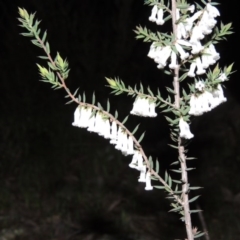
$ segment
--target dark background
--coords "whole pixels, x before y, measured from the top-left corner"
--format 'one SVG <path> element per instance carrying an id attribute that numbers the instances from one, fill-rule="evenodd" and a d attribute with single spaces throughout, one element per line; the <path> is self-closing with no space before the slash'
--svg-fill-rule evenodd
<path id="1" fill-rule="evenodd" d="M 40 82 L 36 63 L 45 64 L 36 55 L 42 55 L 41 50 L 30 43 L 29 39 L 19 35 L 24 30 L 18 26 L 18 6 L 25 8 L 29 12 L 37 12 L 37 18 L 43 20 L 40 26 L 42 30 L 47 30 L 53 58 L 58 50 L 62 57 L 68 59 L 71 70 L 67 83 L 72 92 L 80 85 L 80 93 L 86 92 L 89 102 L 94 91 L 99 102 L 104 106 L 110 97 L 112 114 L 117 108 L 120 120 L 130 113 L 133 101 L 132 97 L 110 95 L 104 77 L 113 77 L 118 76 L 131 86 L 141 81 L 145 87 L 150 85 L 153 92 L 159 87 L 165 97 L 164 85 L 171 86 L 171 81 L 158 70 L 155 63 L 147 57 L 150 44 L 135 40 L 134 28 L 138 25 L 147 26 L 153 30 L 157 27 L 147 20 L 152 8 L 143 5 L 143 0 L 93 0 L 89 1 L 71 0 L 11 0 L 0 0 L 0 6 L 0 79 L 0 216 L 0 239 L 64 239 L 125 239 L 173 239 L 185 237 L 184 226 L 178 219 L 178 215 L 167 212 L 170 208 L 163 191 L 157 190 L 146 192 L 143 185 L 137 182 L 138 173 L 127 167 L 132 158 L 123 156 L 99 136 L 89 133 L 85 130 L 72 127 L 73 115 L 76 105 L 64 105 L 66 101 L 63 90 L 53 91 L 48 84 Z M 202 215 L 211 239 L 239 240 L 240 228 L 240 117 L 238 71 L 231 76 L 231 81 L 227 82 L 225 91 L 228 101 L 213 111 L 193 120 L 191 128 L 195 136 L 190 146 L 189 156 L 194 156 L 199 159 L 189 164 L 197 170 L 190 172 L 190 182 L 194 185 L 205 187 L 192 195 L 202 195 L 198 202 L 191 205 L 192 209 L 199 207 L 204 210 Z M 166 144 L 170 143 L 168 126 L 163 115 L 159 114 L 156 119 L 130 117 L 126 125 L 131 129 L 141 122 L 139 133 L 148 130 L 142 144 L 147 154 L 159 158 L 162 174 L 175 159 L 176 153 Z M 219 7 L 224 23 L 233 22 L 235 34 L 216 46 L 221 55 L 220 66 L 228 65 L 235 61 L 234 70 L 238 70 L 239 62 L 238 49 L 239 41 L 239 14 L 235 10 L 237 1 L 223 1 Z M 202 229 L 201 215 L 194 215 L 192 224 Z"/>

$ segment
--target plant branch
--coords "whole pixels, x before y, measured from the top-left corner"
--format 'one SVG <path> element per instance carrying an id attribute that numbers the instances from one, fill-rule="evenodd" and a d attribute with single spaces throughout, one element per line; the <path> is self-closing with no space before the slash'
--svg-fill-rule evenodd
<path id="1" fill-rule="evenodd" d="M 183 203 L 179 196 L 174 193 L 174 192 L 164 179 L 160 177 L 158 173 L 152 169 L 149 161 L 141 145 L 140 144 L 131 132 L 119 121 L 111 114 L 108 112 L 103 110 L 96 106 L 92 104 L 81 102 L 74 96 L 66 85 L 65 82 L 64 78 L 61 76 L 60 72 L 56 71 L 56 73 L 58 77 L 61 82 L 60 87 L 64 88 L 70 98 L 79 105 L 86 106 L 101 112 L 105 115 L 108 116 L 111 121 L 115 121 L 117 125 L 119 125 L 127 134 L 131 136 L 135 145 L 142 155 L 147 167 L 151 173 L 153 175 L 162 183 L 165 188 L 169 189 L 169 192 L 181 206 Z M 50 54 L 48 52 L 46 47 L 43 42 L 39 37 L 40 36 L 35 35 L 36 38 L 41 45 L 47 56 L 49 60 L 54 67 L 56 67 L 55 63 L 52 58 Z"/>
<path id="2" fill-rule="evenodd" d="M 192 225 L 190 212 L 188 190 L 188 177 L 186 161 L 186 157 L 184 153 L 185 151 L 184 146 L 182 142 L 182 140 L 179 135 L 178 140 L 178 151 L 180 159 L 181 173 L 182 183 L 183 181 L 182 188 L 182 197 L 184 213 L 184 218 L 187 235 L 188 240 L 193 240 L 194 238 L 192 229 Z M 176 68 L 174 71 L 173 85 L 175 93 L 175 104 L 176 108 L 180 109 L 180 93 L 179 72 L 179 68 Z M 172 0 L 172 22 L 173 32 L 174 36 L 177 36 L 176 12 L 177 7 L 176 4 L 176 0 Z"/>

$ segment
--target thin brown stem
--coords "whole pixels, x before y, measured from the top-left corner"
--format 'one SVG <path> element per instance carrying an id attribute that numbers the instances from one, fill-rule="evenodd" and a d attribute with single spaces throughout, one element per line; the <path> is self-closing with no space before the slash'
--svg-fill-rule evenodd
<path id="1" fill-rule="evenodd" d="M 180 137 L 178 137 L 178 152 L 180 160 L 181 172 L 181 179 L 183 183 L 182 186 L 182 197 L 184 214 L 184 218 L 187 236 L 188 240 L 193 240 L 194 238 L 192 228 L 191 216 L 190 211 L 188 189 L 188 177 L 186 159 L 185 153 L 184 155 L 185 150 L 184 146 Z M 173 85 L 175 93 L 175 104 L 176 108 L 180 109 L 180 93 L 179 72 L 179 68 L 176 68 L 174 71 Z M 177 36 L 176 12 L 177 7 L 176 2 L 176 0 L 172 0 L 172 22 L 173 32 L 174 36 Z"/>

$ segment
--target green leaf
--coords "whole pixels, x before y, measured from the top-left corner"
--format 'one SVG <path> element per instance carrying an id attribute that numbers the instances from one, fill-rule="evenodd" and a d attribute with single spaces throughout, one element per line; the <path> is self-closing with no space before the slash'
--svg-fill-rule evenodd
<path id="1" fill-rule="evenodd" d="M 194 197 L 189 200 L 189 204 L 190 203 L 195 201 L 201 196 L 199 195 Z"/>
<path id="2" fill-rule="evenodd" d="M 116 109 L 115 114 L 115 119 L 119 118 L 118 117 L 118 113 Z"/>
<path id="3" fill-rule="evenodd" d="M 202 188 L 204 187 L 189 187 L 190 190 L 197 190 Z"/>
<path id="4" fill-rule="evenodd" d="M 133 136 L 135 134 L 138 129 L 140 124 L 138 124 L 134 129 L 132 132 Z"/>
<path id="5" fill-rule="evenodd" d="M 77 93 L 79 89 L 78 87 L 73 94 L 74 98 Z"/>
<path id="6" fill-rule="evenodd" d="M 98 101 L 97 105 L 99 109 L 103 110 L 103 109 L 100 103 Z"/>
<path id="7" fill-rule="evenodd" d="M 46 42 L 46 51 L 49 55 L 50 53 L 50 46 L 48 42 Z"/>
<path id="8" fill-rule="evenodd" d="M 86 101 L 86 96 L 84 91 L 83 93 L 83 100 L 84 104 Z"/>
<path id="9" fill-rule="evenodd" d="M 194 239 L 204 236 L 206 234 L 203 232 L 200 233 L 195 235 L 194 238 Z"/>
<path id="10" fill-rule="evenodd" d="M 156 163 L 156 170 L 155 170 L 158 175 L 159 172 L 159 162 L 157 158 Z"/>
<path id="11" fill-rule="evenodd" d="M 93 91 L 92 100 L 92 105 L 95 105 L 95 93 Z"/>
<path id="12" fill-rule="evenodd" d="M 165 189 L 165 187 L 163 186 L 159 186 L 155 185 L 157 186 L 153 186 L 154 188 L 159 189 Z"/>
<path id="13" fill-rule="evenodd" d="M 107 103 L 107 112 L 110 112 L 110 103 L 108 98 Z"/>
<path id="14" fill-rule="evenodd" d="M 168 184 L 171 189 L 172 185 L 172 180 L 169 174 L 168 183 Z"/>
<path id="15" fill-rule="evenodd" d="M 182 173 L 181 170 L 171 169 L 169 170 L 176 173 Z"/>
<path id="16" fill-rule="evenodd" d="M 128 119 L 129 115 L 127 115 L 122 122 L 122 124 L 125 124 Z"/>
<path id="17" fill-rule="evenodd" d="M 48 60 L 48 57 L 46 56 L 38 56 L 38 58 L 46 60 Z"/>
<path id="18" fill-rule="evenodd" d="M 140 143 L 144 137 L 145 133 L 146 132 L 143 132 L 138 141 Z"/>
<path id="19" fill-rule="evenodd" d="M 165 179 L 164 177 L 165 182 L 168 182 L 168 174 L 166 170 L 165 173 Z"/>
<path id="20" fill-rule="evenodd" d="M 47 35 L 47 31 L 45 31 L 42 38 L 42 42 L 44 43 L 46 39 Z"/>

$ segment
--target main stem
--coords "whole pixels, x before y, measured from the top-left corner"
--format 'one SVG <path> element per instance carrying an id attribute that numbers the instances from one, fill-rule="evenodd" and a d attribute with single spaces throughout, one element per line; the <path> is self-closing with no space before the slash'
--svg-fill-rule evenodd
<path id="1" fill-rule="evenodd" d="M 190 213 L 188 189 L 188 174 L 187 170 L 186 157 L 184 153 L 185 151 L 184 146 L 182 142 L 182 140 L 179 136 L 178 141 L 178 151 L 180 160 L 181 170 L 181 176 L 183 184 L 182 185 L 182 198 L 184 214 L 184 218 L 187 235 L 188 240 L 194 240 L 194 236 L 193 235 L 191 217 Z M 178 110 L 180 107 L 180 94 L 179 73 L 179 67 L 174 70 L 174 72 L 173 85 L 175 93 L 175 105 Z M 174 36 L 177 36 L 176 11 L 176 7 L 177 8 L 176 4 L 176 0 L 172 0 L 172 22 L 173 32 Z"/>

